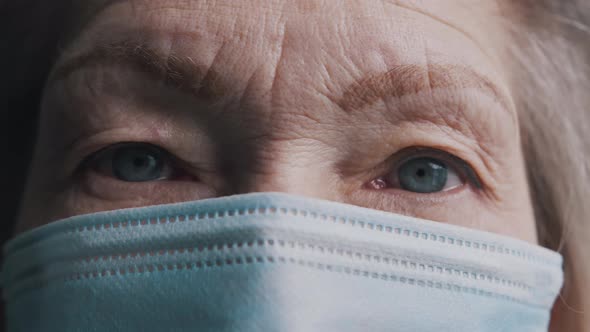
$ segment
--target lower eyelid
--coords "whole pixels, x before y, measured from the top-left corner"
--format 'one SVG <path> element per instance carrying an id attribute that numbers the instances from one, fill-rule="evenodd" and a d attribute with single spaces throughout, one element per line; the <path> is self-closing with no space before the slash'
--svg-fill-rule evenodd
<path id="1" fill-rule="evenodd" d="M 167 198 L 173 198 L 179 201 L 195 200 L 204 197 L 206 198 L 215 196 L 215 191 L 211 187 L 199 182 L 193 181 L 169 181 L 165 180 L 141 182 L 127 182 L 92 171 L 81 174 L 77 181 L 77 185 L 84 194 L 90 197 L 106 201 L 120 202 L 133 201 L 146 201 L 154 203 L 164 202 L 168 202 Z"/>
<path id="2" fill-rule="evenodd" d="M 408 215 L 418 215 L 421 210 L 428 209 L 437 209 L 437 206 L 446 208 L 451 207 L 455 209 L 463 207 L 466 203 L 471 201 L 475 202 L 478 198 L 473 189 L 468 186 L 463 186 L 444 192 L 439 192 L 426 195 L 417 193 L 408 192 L 398 189 L 372 190 L 361 190 L 352 194 L 350 199 L 353 204 L 361 205 L 370 208 Z"/>

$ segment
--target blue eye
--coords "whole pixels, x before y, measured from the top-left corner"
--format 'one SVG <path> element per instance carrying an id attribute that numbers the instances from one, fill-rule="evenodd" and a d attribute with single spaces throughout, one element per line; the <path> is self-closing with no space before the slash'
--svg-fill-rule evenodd
<path id="1" fill-rule="evenodd" d="M 160 149 L 147 144 L 140 144 L 130 143 L 117 145 L 99 153 L 94 159 L 94 169 L 101 173 L 115 178 L 121 181 L 130 182 L 144 182 L 161 180 L 169 178 L 171 174 L 171 168 L 166 153 Z"/>
<path id="2" fill-rule="evenodd" d="M 424 148 L 411 148 L 404 151 L 399 152 L 398 155 L 406 156 L 387 174 L 371 181 L 367 184 L 369 188 L 379 190 L 391 188 L 422 194 L 427 194 L 448 191 L 463 186 L 467 180 L 477 188 L 481 188 L 481 184 L 476 174 L 468 164 L 464 161 L 455 156 L 440 150 Z"/>
<path id="3" fill-rule="evenodd" d="M 112 160 L 112 172 L 119 180 L 131 182 L 141 182 L 158 180 L 162 178 L 164 167 L 164 162 L 162 156 L 154 149 L 149 149 L 145 147 L 123 147 L 114 152 Z"/>
<path id="4" fill-rule="evenodd" d="M 425 157 L 421 157 L 419 158 L 411 159 L 400 166 L 398 170 L 398 181 L 402 189 L 413 192 L 420 193 L 431 193 L 445 190 L 449 177 L 449 173 L 454 171 L 449 169 L 445 163 L 437 159 Z"/>

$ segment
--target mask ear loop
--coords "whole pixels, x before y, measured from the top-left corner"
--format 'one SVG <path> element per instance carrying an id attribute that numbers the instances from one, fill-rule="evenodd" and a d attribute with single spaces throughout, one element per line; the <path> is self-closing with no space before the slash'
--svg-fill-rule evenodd
<path id="1" fill-rule="evenodd" d="M 584 315 L 585 314 L 585 310 L 581 309 L 581 310 L 576 309 L 570 305 L 568 304 L 563 295 L 561 291 L 559 294 L 558 300 L 556 301 L 556 305 L 558 301 L 559 302 L 564 305 L 566 309 L 576 314 Z M 555 310 L 557 306 L 556 307 L 555 303 L 552 309 L 552 316 L 553 314 L 554 309 Z"/>
<path id="2" fill-rule="evenodd" d="M 563 287 L 558 296 L 553 306 L 551 316 L 554 317 L 557 313 L 558 304 L 562 304 L 564 308 L 576 314 L 583 315 L 586 313 L 584 309 L 577 309 L 570 305 L 565 298 L 563 292 L 565 288 L 566 287 Z"/>

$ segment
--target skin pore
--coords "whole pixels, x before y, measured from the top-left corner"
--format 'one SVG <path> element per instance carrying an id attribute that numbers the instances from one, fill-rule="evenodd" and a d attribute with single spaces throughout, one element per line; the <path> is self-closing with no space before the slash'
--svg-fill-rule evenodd
<path id="1" fill-rule="evenodd" d="M 193 200 L 249 192 L 276 191 L 322 198 L 502 234 L 536 243 L 536 232 L 523 163 L 516 113 L 511 95 L 509 66 L 500 54 L 508 38 L 500 23 L 501 7 L 496 1 L 384 1 L 320 1 L 204 1 L 156 0 L 152 1 L 118 1 L 102 9 L 76 35 L 60 57 L 46 85 L 42 106 L 39 139 L 17 228 L 22 231 L 70 216 L 107 210 Z M 445 189 L 432 193 L 413 192 L 403 185 L 399 169 L 419 157 L 442 162 L 449 171 Z M 126 181 L 113 164 L 128 157 L 139 170 L 147 161 L 159 165 L 151 181 Z M 131 158 L 129 155 L 153 155 L 152 159 Z"/>

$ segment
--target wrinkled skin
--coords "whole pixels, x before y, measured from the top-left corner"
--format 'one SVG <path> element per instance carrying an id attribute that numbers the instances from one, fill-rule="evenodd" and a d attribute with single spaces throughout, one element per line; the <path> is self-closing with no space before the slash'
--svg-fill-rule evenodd
<path id="1" fill-rule="evenodd" d="M 535 223 L 528 192 L 510 76 L 510 62 L 501 55 L 510 38 L 501 23 L 506 9 L 495 1 L 318 0 L 296 1 L 203 1 L 155 0 L 151 1 L 118 1 L 95 14 L 90 22 L 82 26 L 59 59 L 45 89 L 39 138 L 19 222 L 20 231 L 66 217 L 85 213 L 259 191 L 286 192 L 337 201 L 503 234 L 536 243 Z M 157 181 L 127 182 L 114 176 L 108 160 L 88 156 L 120 142 L 144 142 L 159 147 L 174 157 L 166 161 L 167 176 Z M 404 159 L 425 155 L 446 161 L 457 182 L 450 189 L 428 194 L 412 192 L 396 185 L 396 170 Z"/>
<path id="2" fill-rule="evenodd" d="M 236 4 L 232 1 L 138 1 L 116 3 L 99 12 L 82 30 L 59 61 L 47 85 L 43 103 L 41 133 L 20 224 L 22 229 L 82 213 L 256 191 L 278 191 L 323 198 L 501 233 L 534 242 L 536 235 L 524 173 L 514 106 L 510 96 L 510 79 L 498 53 L 505 34 L 500 23 L 492 24 L 501 9 L 492 1 L 485 5 L 448 4 L 376 1 L 371 5 L 358 1 L 280 1 Z M 392 186 L 373 188 L 367 183 L 394 171 L 397 155 L 413 147 L 438 149 L 463 160 L 478 178 L 480 186 L 467 177 L 458 188 L 430 194 L 415 193 Z M 183 164 L 182 176 L 159 181 L 125 182 L 81 163 L 90 153 L 120 142 L 146 142 L 163 148 Z M 164 74 L 135 63 L 127 48 L 142 48 L 137 53 L 157 57 L 174 72 L 187 71 L 180 82 L 164 78 Z M 486 79 L 484 87 L 475 80 Z M 403 70 L 411 74 L 395 74 Z"/>

